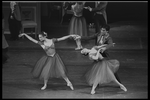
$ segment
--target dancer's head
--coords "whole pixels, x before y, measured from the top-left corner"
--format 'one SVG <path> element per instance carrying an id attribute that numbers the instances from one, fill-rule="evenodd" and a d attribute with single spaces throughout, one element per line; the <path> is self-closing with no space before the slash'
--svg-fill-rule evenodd
<path id="1" fill-rule="evenodd" d="M 108 31 L 110 30 L 110 26 L 108 24 L 104 24 L 101 28 L 107 29 L 105 30 Z"/>
<path id="2" fill-rule="evenodd" d="M 39 33 L 38 37 L 39 35 L 39 40 L 42 41 L 44 41 L 46 39 L 47 35 L 47 33 L 42 31 L 43 32 Z"/>
<path id="3" fill-rule="evenodd" d="M 110 26 L 106 24 L 102 26 L 101 29 L 101 34 L 108 35 L 110 28 Z"/>
<path id="4" fill-rule="evenodd" d="M 86 55 L 88 55 L 90 52 L 90 50 L 86 48 L 85 48 L 81 50 L 81 54 Z"/>

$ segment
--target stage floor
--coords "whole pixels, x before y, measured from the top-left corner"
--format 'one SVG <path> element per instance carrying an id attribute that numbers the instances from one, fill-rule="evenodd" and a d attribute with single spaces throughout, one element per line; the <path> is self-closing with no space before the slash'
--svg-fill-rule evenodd
<path id="1" fill-rule="evenodd" d="M 81 77 L 85 70 L 89 67 L 92 62 L 86 57 L 80 54 L 80 51 L 75 51 L 74 49 L 76 46 L 74 41 L 70 42 L 66 41 L 56 44 L 56 49 L 60 56 L 63 60 L 68 70 L 68 76 L 74 87 L 73 92 L 68 86 L 67 88 L 66 82 L 62 79 L 49 79 L 48 86 L 46 90 L 40 90 L 43 85 L 43 82 L 33 78 L 31 73 L 30 73 L 35 63 L 45 52 L 37 45 L 33 43 L 26 39 L 21 39 L 17 41 L 12 41 L 8 40 L 9 46 L 9 53 L 8 51 L 9 58 L 7 62 L 3 64 L 2 73 L 2 99 L 9 98 L 50 98 L 48 99 L 55 98 L 100 98 L 98 99 L 107 98 L 113 99 L 117 98 L 121 98 L 125 99 L 132 98 L 137 99 L 141 98 L 148 99 L 148 58 L 147 27 L 139 26 L 143 24 L 118 23 L 112 24 L 112 33 L 111 35 L 116 44 L 114 48 L 110 50 L 110 56 L 114 58 L 119 60 L 121 64 L 119 69 L 118 74 L 121 80 L 122 84 L 124 84 L 128 91 L 126 92 L 122 91 L 116 84 L 112 83 L 105 85 L 100 86 L 96 88 L 96 94 L 92 95 L 90 94 L 91 88 L 86 82 L 85 80 L 81 78 Z M 89 48 L 94 45 L 94 41 L 90 41 L 92 42 L 87 42 L 83 43 L 83 46 Z M 55 32 L 58 33 L 50 37 L 54 37 L 56 36 L 60 37 L 67 34 L 62 34 L 58 36 L 59 32 L 57 31 Z"/>

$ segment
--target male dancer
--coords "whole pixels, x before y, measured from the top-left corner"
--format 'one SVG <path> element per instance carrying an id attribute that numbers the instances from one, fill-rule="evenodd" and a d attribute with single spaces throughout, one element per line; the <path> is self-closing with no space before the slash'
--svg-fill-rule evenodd
<path id="1" fill-rule="evenodd" d="M 101 52 L 104 52 L 102 53 L 101 53 L 103 57 L 108 58 L 110 58 L 108 53 L 108 49 L 112 47 L 113 45 L 114 47 L 113 41 L 111 37 L 109 35 L 110 26 L 106 24 L 107 25 L 103 25 L 100 32 L 98 32 L 98 33 L 88 37 L 83 37 L 85 38 L 81 37 L 82 40 L 89 40 L 94 39 L 98 41 L 95 41 L 97 47 L 98 46 L 102 45 L 102 43 L 105 44 L 109 44 L 104 48 L 103 48 Z M 114 73 L 115 76 L 117 80 L 121 83 L 121 82 L 117 74 L 118 73 Z"/>

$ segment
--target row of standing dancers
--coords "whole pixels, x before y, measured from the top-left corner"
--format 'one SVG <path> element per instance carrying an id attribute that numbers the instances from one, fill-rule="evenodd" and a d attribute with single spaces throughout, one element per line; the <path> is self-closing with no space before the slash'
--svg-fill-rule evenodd
<path id="1" fill-rule="evenodd" d="M 123 84 L 121 83 L 119 78 L 117 74 L 118 69 L 120 64 L 118 60 L 114 59 L 110 59 L 108 52 L 108 49 L 114 46 L 112 39 L 109 34 L 110 27 L 108 26 L 110 25 L 103 25 L 100 32 L 95 34 L 92 36 L 84 37 L 77 35 L 72 34 L 70 35 L 64 36 L 60 38 L 54 38 L 48 39 L 47 37 L 47 33 L 43 32 L 42 31 L 39 35 L 39 41 L 34 39 L 28 35 L 24 33 L 21 33 L 18 37 L 25 36 L 30 40 L 35 43 L 40 45 L 44 50 L 47 53 L 41 57 L 36 63 L 33 69 L 32 68 L 32 73 L 34 77 L 38 77 L 39 79 L 44 80 L 44 86 L 40 89 L 42 90 L 46 89 L 48 81 L 51 78 L 58 78 L 62 77 L 67 83 L 67 87 L 68 86 L 73 90 L 74 90 L 73 85 L 68 78 L 67 75 L 66 71 L 67 69 L 64 64 L 58 53 L 56 52 L 55 47 L 55 43 L 71 38 L 75 40 L 88 40 L 92 39 L 97 38 L 97 45 L 94 46 L 90 49 L 85 48 L 81 49 L 81 54 L 84 55 L 88 56 L 90 60 L 93 60 L 93 66 L 87 69 L 85 75 L 84 75 L 87 82 L 90 86 L 92 86 L 91 94 L 95 94 L 95 90 L 97 86 L 102 84 L 109 83 L 113 81 L 119 85 L 122 90 L 127 91 L 127 90 Z"/>

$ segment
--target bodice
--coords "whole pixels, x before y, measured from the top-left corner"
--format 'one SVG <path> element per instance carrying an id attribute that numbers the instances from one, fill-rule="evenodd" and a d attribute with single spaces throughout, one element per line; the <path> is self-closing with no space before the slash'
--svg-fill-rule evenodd
<path id="1" fill-rule="evenodd" d="M 49 43 L 43 43 L 45 42 L 38 43 L 42 46 L 43 46 L 44 51 L 45 51 L 48 56 L 54 56 L 56 52 L 55 50 L 55 46 L 53 40 L 54 39 L 51 39 L 47 42 Z"/>
<path id="2" fill-rule="evenodd" d="M 83 4 L 74 4 L 76 5 L 72 5 L 72 9 L 74 13 L 74 15 L 78 17 L 79 15 L 79 17 L 82 16 L 83 6 Z"/>
<path id="3" fill-rule="evenodd" d="M 52 46 L 45 46 L 45 51 L 48 56 L 54 56 L 55 52 L 56 54 L 54 44 L 50 45 Z"/>

